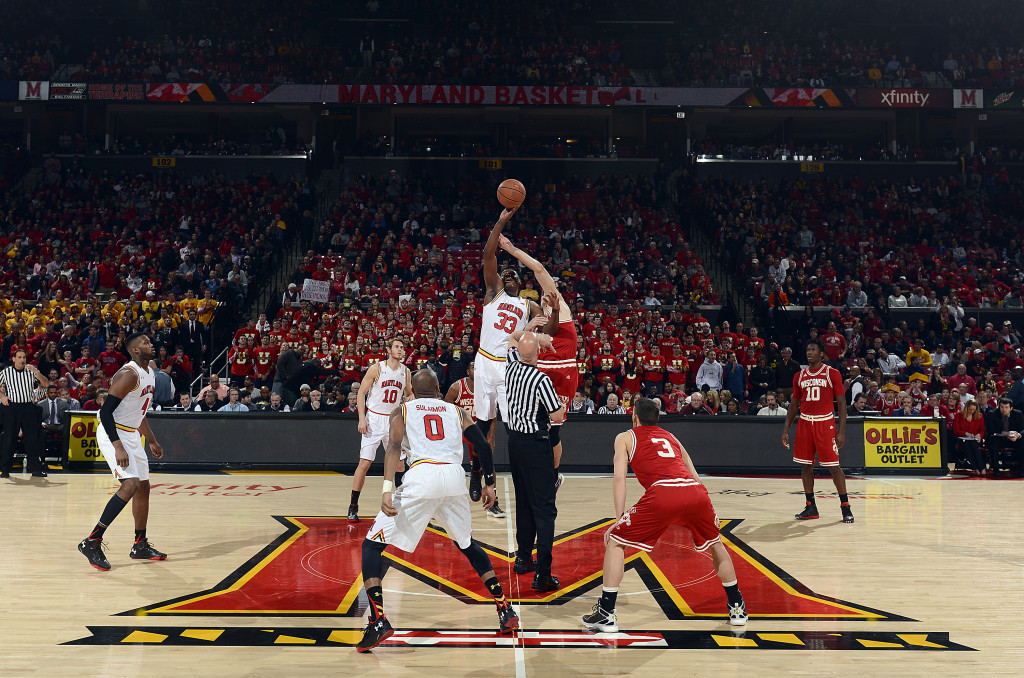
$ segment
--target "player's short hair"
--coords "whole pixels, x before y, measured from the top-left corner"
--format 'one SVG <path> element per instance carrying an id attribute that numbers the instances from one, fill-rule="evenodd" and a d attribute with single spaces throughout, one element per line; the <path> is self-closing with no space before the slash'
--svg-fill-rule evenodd
<path id="1" fill-rule="evenodd" d="M 658 405 L 654 400 L 644 397 L 639 397 L 633 401 L 633 409 L 635 414 L 641 425 L 656 425 L 659 421 L 660 413 L 660 409 Z"/>
<path id="2" fill-rule="evenodd" d="M 403 347 L 407 348 L 407 344 L 405 339 L 400 336 L 395 336 L 388 342 L 388 346 L 389 350 L 393 347 L 394 343 L 397 342 L 402 343 Z"/>
<path id="3" fill-rule="evenodd" d="M 815 339 L 811 339 L 806 342 L 806 346 L 805 348 L 813 345 L 817 347 L 822 354 L 826 353 L 825 345 L 822 341 Z"/>
<path id="4" fill-rule="evenodd" d="M 143 332 L 135 332 L 128 336 L 125 342 L 125 348 L 130 347 L 136 340 L 149 335 Z"/>
<path id="5" fill-rule="evenodd" d="M 12 357 L 16 357 L 19 353 L 24 354 L 27 360 L 27 351 L 24 349 L 19 348 L 13 353 Z"/>

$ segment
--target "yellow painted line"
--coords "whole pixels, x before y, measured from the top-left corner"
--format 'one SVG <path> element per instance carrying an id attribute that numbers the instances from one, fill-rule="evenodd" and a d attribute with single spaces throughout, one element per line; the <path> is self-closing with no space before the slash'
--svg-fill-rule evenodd
<path id="1" fill-rule="evenodd" d="M 167 635 L 135 630 L 121 641 L 123 643 L 161 643 L 169 637 Z"/>
<path id="2" fill-rule="evenodd" d="M 348 591 L 336 610 L 336 612 L 345 612 L 351 605 L 353 601 L 357 598 L 358 594 L 363 588 L 363 576 L 361 571 L 356 580 L 351 585 Z"/>
<path id="3" fill-rule="evenodd" d="M 693 610 L 683 598 L 675 587 L 650 556 L 645 552 L 638 553 L 650 570 L 662 585 L 664 591 L 675 603 L 685 616 L 697 616 Z M 720 616 L 727 616 L 727 612 Z"/>
<path id="4" fill-rule="evenodd" d="M 758 633 L 758 637 L 762 640 L 773 642 L 784 643 L 802 646 L 806 644 L 794 634 L 790 633 Z"/>
<path id="5" fill-rule="evenodd" d="M 205 628 L 201 629 L 186 629 L 179 635 L 182 637 L 210 641 L 215 641 L 223 634 L 224 630 L 222 629 L 212 629 Z"/>
<path id="6" fill-rule="evenodd" d="M 727 636 L 723 636 L 712 634 L 712 638 L 719 647 L 757 647 L 756 641 L 752 639 Z"/>
<path id="7" fill-rule="evenodd" d="M 921 647 L 936 648 L 945 649 L 945 646 L 931 642 L 927 640 L 927 634 L 897 634 L 898 637 L 909 645 Z"/>
<path id="8" fill-rule="evenodd" d="M 285 635 L 279 635 L 274 642 L 276 644 L 314 644 L 317 642 L 312 639 L 303 638 Z"/>
<path id="9" fill-rule="evenodd" d="M 858 643 L 867 648 L 903 648 L 904 646 L 899 643 L 896 643 L 863 639 L 856 639 Z"/>
<path id="10" fill-rule="evenodd" d="M 346 644 L 356 644 L 362 639 L 362 632 L 357 630 L 333 630 L 327 639 L 328 641 Z"/>
<path id="11" fill-rule="evenodd" d="M 319 475 L 344 476 L 345 474 L 335 471 L 310 471 L 288 470 L 275 471 L 269 470 L 225 470 L 221 472 L 230 475 L 255 475 L 278 476 L 315 476 Z"/>

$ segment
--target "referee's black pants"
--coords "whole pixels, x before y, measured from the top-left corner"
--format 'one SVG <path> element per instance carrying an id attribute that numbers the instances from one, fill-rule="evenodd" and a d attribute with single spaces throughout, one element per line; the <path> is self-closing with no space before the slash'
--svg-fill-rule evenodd
<path id="1" fill-rule="evenodd" d="M 9 406 L 3 408 L 3 434 L 0 440 L 0 468 L 3 472 L 10 473 L 13 465 L 13 453 L 19 430 L 22 430 L 27 462 L 30 472 L 37 473 L 43 470 L 42 456 L 43 446 L 41 419 L 41 414 L 37 405 L 33 403 L 17 403 L 11 402 Z"/>
<path id="2" fill-rule="evenodd" d="M 556 475 L 553 464 L 553 453 L 549 439 L 540 438 L 535 434 L 524 434 L 510 430 L 508 443 L 510 463 L 516 498 L 516 525 L 517 556 L 526 557 L 531 556 L 535 542 L 537 551 L 536 572 L 542 576 L 551 574 L 554 527 L 557 511 L 555 503 L 555 489 Z"/>

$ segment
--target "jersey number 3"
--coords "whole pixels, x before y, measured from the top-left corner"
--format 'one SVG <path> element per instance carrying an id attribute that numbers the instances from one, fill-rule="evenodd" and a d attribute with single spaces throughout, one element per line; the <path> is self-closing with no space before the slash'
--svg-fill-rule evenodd
<path id="1" fill-rule="evenodd" d="M 494 323 L 494 328 L 505 332 L 511 335 L 514 331 L 518 320 L 516 316 L 505 313 L 498 313 L 499 322 Z"/>
<path id="2" fill-rule="evenodd" d="M 662 449 L 657 450 L 657 454 L 662 457 L 671 458 L 675 457 L 675 453 L 668 439 L 660 438 L 651 438 L 651 442 L 661 447 Z"/>
<path id="3" fill-rule="evenodd" d="M 432 414 L 424 416 L 425 434 L 428 440 L 435 441 L 444 440 L 444 435 L 443 420 L 441 416 Z"/>

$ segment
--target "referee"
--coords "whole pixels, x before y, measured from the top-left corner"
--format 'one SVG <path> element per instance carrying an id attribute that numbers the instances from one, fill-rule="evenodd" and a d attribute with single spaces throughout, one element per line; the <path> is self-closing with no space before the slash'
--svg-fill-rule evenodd
<path id="1" fill-rule="evenodd" d="M 23 434 L 27 462 L 33 477 L 46 477 L 42 459 L 42 440 L 41 415 L 35 401 L 35 392 L 37 383 L 44 388 L 50 384 L 34 365 L 27 365 L 27 353 L 23 350 L 18 350 L 13 357 L 13 365 L 0 371 L 0 402 L 5 406 L 3 410 L 3 434 L 0 443 L 0 478 L 9 478 L 12 467 L 14 445 L 20 428 Z"/>
<path id="2" fill-rule="evenodd" d="M 555 505 L 556 479 L 549 429 L 551 421 L 562 422 L 565 413 L 550 378 L 536 368 L 540 347 L 550 348 L 551 337 L 521 330 L 511 335 L 506 366 L 507 421 L 509 454 L 516 499 L 517 555 L 513 570 L 518 574 L 536 570 L 531 588 L 541 591 L 553 591 L 559 588 L 559 580 L 551 574 L 554 527 L 557 510 Z M 532 556 L 535 540 L 537 552 L 536 564 Z"/>

